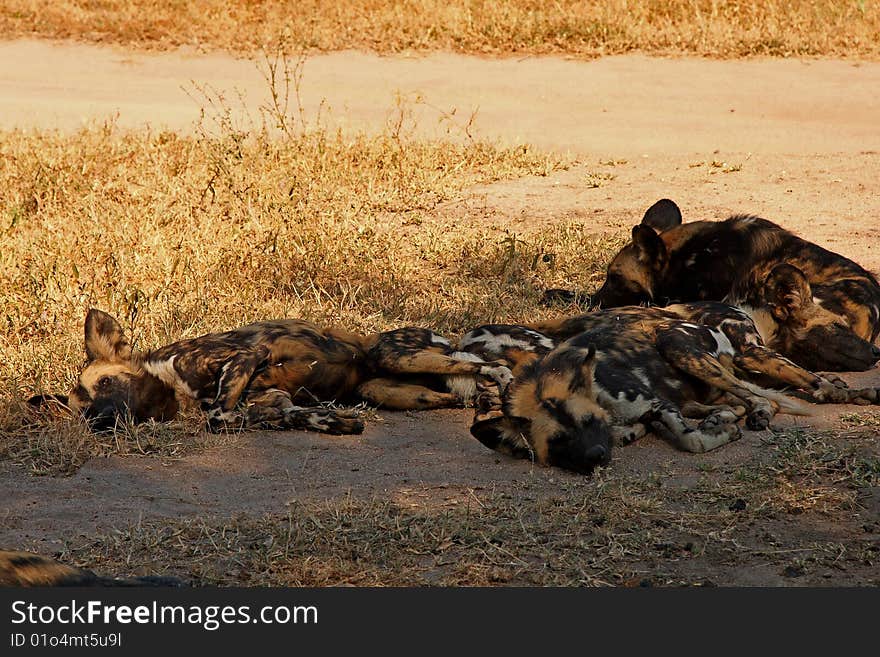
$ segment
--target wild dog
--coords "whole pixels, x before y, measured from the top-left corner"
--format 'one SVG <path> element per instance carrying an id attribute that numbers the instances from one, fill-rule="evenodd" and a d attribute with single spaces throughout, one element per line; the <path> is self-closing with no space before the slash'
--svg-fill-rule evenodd
<path id="1" fill-rule="evenodd" d="M 764 337 L 768 346 L 813 371 L 853 371 L 870 369 L 880 358 L 880 348 L 872 344 L 880 333 L 880 286 L 876 277 L 853 261 L 803 239 L 764 218 L 741 215 L 717 222 L 700 221 L 683 224 L 680 210 L 673 201 L 663 198 L 646 211 L 641 223 L 632 229 L 632 241 L 611 260 L 603 286 L 589 299 L 592 304 L 605 308 L 641 304 L 665 304 L 706 300 L 722 301 L 743 308 L 770 308 L 780 329 L 776 335 Z M 797 295 L 800 302 L 793 315 L 788 315 L 778 307 L 778 300 L 789 294 Z M 548 289 L 547 298 L 571 298 L 572 292 Z M 801 280 L 791 283 L 791 271 L 799 272 Z M 792 270 L 779 269 L 787 264 Z"/>
<path id="2" fill-rule="evenodd" d="M 177 588 L 185 583 L 175 577 L 151 576 L 128 578 L 106 577 L 97 575 L 91 571 L 62 564 L 48 557 L 28 552 L 0 550 L 0 586 L 20 587 L 115 586 L 172 586 Z"/>
<path id="3" fill-rule="evenodd" d="M 524 381 L 540 390 L 542 380 L 568 368 L 572 355 L 587 350 L 593 353 L 592 379 L 588 388 L 589 400 L 601 409 L 601 413 L 592 412 L 592 416 L 612 425 L 607 431 L 615 443 L 626 443 L 645 435 L 650 425 L 683 450 L 695 452 L 709 451 L 738 438 L 742 435 L 737 425 L 738 414 L 727 406 L 709 407 L 724 392 L 703 379 L 711 378 L 716 372 L 701 372 L 696 376 L 680 371 L 660 349 L 666 334 L 656 326 L 653 335 L 645 331 L 646 320 L 633 314 L 619 320 L 597 323 L 556 347 L 546 355 L 535 359 L 518 374 L 498 405 L 481 404 L 472 428 L 472 434 L 490 448 L 523 457 L 522 443 L 541 439 L 531 428 L 529 412 L 535 408 L 518 402 L 518 395 L 532 397 L 531 385 L 521 386 Z M 542 418 L 541 425 L 572 425 L 565 412 L 564 396 L 561 402 L 541 406 L 540 411 L 550 415 L 551 423 Z M 702 401 L 703 420 L 697 428 L 690 427 L 680 412 L 681 405 Z M 721 385 L 734 388 L 747 396 L 774 395 L 742 381 L 736 388 L 722 375 Z M 543 345 L 553 340 L 533 327 L 515 327 L 542 336 Z M 550 464 L 580 471 L 592 469 L 597 463 L 587 463 L 587 468 L 573 468 L 551 460 Z M 683 328 L 670 315 L 668 330 Z M 769 403 L 762 398 L 758 411 L 769 409 Z M 706 351 L 706 345 L 694 344 L 694 352 Z M 475 331 L 496 331 L 496 327 L 481 327 Z M 610 459 L 610 444 L 603 456 Z M 466 349 L 467 335 L 459 346 Z M 694 335 L 688 335 L 688 341 L 694 343 Z M 796 403 L 783 404 L 793 409 Z M 497 355 L 489 351 L 484 357 Z M 594 321 L 601 313 L 592 315 Z"/>
<path id="4" fill-rule="evenodd" d="M 466 402 L 457 392 L 439 393 L 425 386 L 425 379 L 486 376 L 505 386 L 513 376 L 503 364 L 485 362 L 468 354 L 456 356 L 447 340 L 425 329 L 404 329 L 366 336 L 296 320 L 280 320 L 259 322 L 223 333 L 213 333 L 181 341 L 144 353 L 133 352 L 117 320 L 100 310 L 91 309 L 85 320 L 85 344 L 87 363 L 70 395 L 64 400 L 71 409 L 86 416 L 95 429 L 111 429 L 121 417 L 128 416 L 136 422 L 172 419 L 183 402 L 195 399 L 206 413 L 210 428 L 234 424 L 283 429 L 305 429 L 334 434 L 361 433 L 364 423 L 354 412 L 317 407 L 314 403 L 359 398 L 393 409 L 425 409 Z"/>
<path id="5" fill-rule="evenodd" d="M 779 408 L 799 414 L 807 410 L 795 400 L 761 386 L 782 386 L 801 392 L 813 403 L 880 404 L 880 388 L 848 389 L 842 381 L 807 371 L 764 345 L 759 331 L 749 314 L 719 302 L 699 302 L 659 308 L 631 307 L 597 312 L 527 326 L 489 325 L 475 329 L 461 338 L 459 349 L 471 351 L 486 359 L 507 359 L 515 374 L 514 382 L 501 397 L 488 394 L 481 397 L 471 433 L 488 447 L 519 457 L 531 456 L 530 442 L 547 442 L 532 430 L 534 408 L 517 400 L 517 394 L 531 398 L 533 387 L 520 385 L 521 379 L 540 388 L 541 377 L 555 373 L 562 359 L 543 367 L 541 359 L 558 351 L 595 349 L 593 379 L 585 392 L 606 411 L 614 443 L 624 444 L 643 436 L 650 427 L 684 450 L 701 452 L 713 449 L 741 436 L 735 422 L 744 414 L 749 428 L 764 429 Z M 564 426 L 562 404 L 543 405 L 540 411 L 551 416 L 540 421 L 542 427 Z M 595 431 L 580 438 L 591 447 L 598 444 Z M 703 420 L 695 430 L 684 418 L 698 418 Z M 557 340 L 566 341 L 554 348 Z"/>

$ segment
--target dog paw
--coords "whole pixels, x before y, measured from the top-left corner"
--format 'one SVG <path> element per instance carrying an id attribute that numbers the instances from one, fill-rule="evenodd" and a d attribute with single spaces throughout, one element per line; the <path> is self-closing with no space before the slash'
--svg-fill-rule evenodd
<path id="1" fill-rule="evenodd" d="M 500 364 L 491 364 L 482 367 L 480 371 L 481 375 L 489 377 L 497 383 L 503 393 L 514 379 L 513 375 L 511 371 L 506 365 Z"/>
<path id="2" fill-rule="evenodd" d="M 743 435 L 738 424 L 734 423 L 707 422 L 708 418 L 699 424 L 699 429 L 686 432 L 680 439 L 679 444 L 684 450 L 696 453 L 708 452 L 731 442 L 739 440 Z"/>
<path id="3" fill-rule="evenodd" d="M 863 406 L 880 404 L 880 388 L 862 388 L 864 389 L 850 390 L 845 402 Z"/>
<path id="4" fill-rule="evenodd" d="M 611 431 L 612 439 L 615 445 L 625 445 L 630 444 L 643 437 L 647 432 L 646 427 L 642 424 L 635 424 L 627 426 L 612 426 Z"/>
<path id="5" fill-rule="evenodd" d="M 285 428 L 306 430 L 335 435 L 361 434 L 365 427 L 364 422 L 356 412 L 351 410 L 313 409 L 296 408 L 285 416 Z"/>
<path id="6" fill-rule="evenodd" d="M 545 290 L 540 301 L 541 305 L 552 305 L 556 303 L 571 303 L 575 302 L 578 296 L 576 292 L 570 290 L 559 288 L 550 288 Z"/>
<path id="7" fill-rule="evenodd" d="M 854 398 L 853 392 L 848 388 L 839 386 L 830 380 L 822 379 L 816 386 L 811 394 L 811 398 L 815 401 L 821 403 L 845 403 Z"/>
<path id="8" fill-rule="evenodd" d="M 819 375 L 824 380 L 830 383 L 838 388 L 844 389 L 848 389 L 848 384 L 841 377 L 834 373 L 823 373 Z"/>
<path id="9" fill-rule="evenodd" d="M 746 427 L 751 430 L 760 431 L 767 429 L 769 426 L 773 415 L 767 409 L 755 409 L 748 413 L 746 417 Z"/>
<path id="10" fill-rule="evenodd" d="M 208 430 L 212 433 L 217 433 L 225 431 L 240 429 L 242 424 L 242 418 L 240 414 L 234 411 L 223 411 L 223 408 L 211 408 L 206 414 L 206 418 Z"/>
<path id="11" fill-rule="evenodd" d="M 704 418 L 699 427 L 704 430 L 713 427 L 717 427 L 721 425 L 734 424 L 738 421 L 739 417 L 733 409 L 720 409 L 713 412 Z"/>

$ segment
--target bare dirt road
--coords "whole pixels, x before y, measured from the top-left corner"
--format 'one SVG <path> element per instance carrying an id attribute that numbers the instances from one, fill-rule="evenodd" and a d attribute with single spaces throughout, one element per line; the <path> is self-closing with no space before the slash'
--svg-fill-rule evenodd
<path id="1" fill-rule="evenodd" d="M 440 53 L 406 58 L 344 52 L 311 56 L 304 65 L 302 100 L 310 118 L 324 100 L 330 125 L 368 129 L 382 126 L 393 109 L 397 93 L 411 101 L 420 95 L 428 105 L 448 112 L 455 108 L 459 124 L 476 109 L 478 133 L 486 137 L 576 153 L 627 156 L 685 154 L 715 151 L 763 154 L 823 154 L 880 150 L 880 64 L 842 61 L 661 59 L 626 55 L 585 61 L 548 57 L 490 59 Z M 0 42 L 0 126 L 74 128 L 91 119 L 119 114 L 120 125 L 187 130 L 198 116 L 199 106 L 190 96 L 195 84 L 221 90 L 233 104 L 239 91 L 252 111 L 267 100 L 267 86 L 255 63 L 226 56 L 177 53 L 131 53 L 107 47 L 27 41 Z M 415 105 L 419 130 L 430 136 L 443 133 L 436 109 Z"/>
<path id="2" fill-rule="evenodd" d="M 513 229 L 572 219 L 595 227 L 596 232 L 626 231 L 658 197 L 676 199 L 688 220 L 723 217 L 734 212 L 758 213 L 878 271 L 880 264 L 880 63 L 663 59 L 629 56 L 587 61 L 541 58 L 494 60 L 440 54 L 414 58 L 388 58 L 349 52 L 311 57 L 305 65 L 302 94 L 306 114 L 313 120 L 323 100 L 325 125 L 380 130 L 394 114 L 395 93 L 408 98 L 419 136 L 443 136 L 451 123 L 439 120 L 454 109 L 455 134 L 477 108 L 476 136 L 570 152 L 579 165 L 560 173 L 473 188 L 462 201 L 437 209 L 437 220 L 481 221 Z M 70 478 L 34 478 L 10 464 L 0 464 L 0 544 L 51 549 L 80 535 L 157 517 L 283 513 L 292 500 L 379 495 L 404 503 L 442 503 L 463 493 L 528 480 L 548 495 L 572 476 L 496 457 L 467 436 L 469 411 L 424 414 L 387 414 L 358 439 L 337 439 L 301 434 L 243 436 L 178 460 L 116 457 L 91 462 Z M 87 121 L 117 114 L 120 126 L 190 131 L 200 108 L 184 89 L 207 84 L 233 98 L 238 88 L 253 111 L 266 99 L 266 85 L 253 63 L 218 55 L 126 53 L 103 47 L 19 41 L 0 44 L 0 127 L 75 129 Z M 748 462 L 766 436 L 748 432 L 741 442 L 706 456 L 681 455 L 653 437 L 617 452 L 614 467 L 624 473 L 671 471 L 686 479 L 712 468 L 733 468 Z M 800 516 L 797 523 L 780 522 L 776 530 L 795 546 L 800 540 L 845 542 L 878 527 L 876 486 L 869 507 L 832 523 L 822 516 Z M 777 568 L 752 564 L 739 570 L 712 565 L 719 581 L 730 583 L 782 583 Z M 844 408 L 826 407 L 819 416 L 800 423 L 836 428 Z M 876 574 L 855 568 L 843 581 L 865 583 Z M 877 369 L 853 378 L 862 385 L 880 385 Z M 862 444 L 877 455 L 877 434 Z"/>

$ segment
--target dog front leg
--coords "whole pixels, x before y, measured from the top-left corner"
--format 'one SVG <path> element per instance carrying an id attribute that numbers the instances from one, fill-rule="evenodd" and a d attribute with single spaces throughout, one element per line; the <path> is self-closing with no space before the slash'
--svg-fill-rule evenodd
<path id="1" fill-rule="evenodd" d="M 695 453 L 704 453 L 741 438 L 741 431 L 737 423 L 738 418 L 735 413 L 721 409 L 706 416 L 696 429 L 688 425 L 678 408 L 671 404 L 662 400 L 655 400 L 651 415 L 651 426 L 659 434 L 682 450 Z"/>
<path id="2" fill-rule="evenodd" d="M 657 347 L 663 357 L 676 368 L 702 381 L 716 389 L 731 394 L 744 401 L 747 407 L 746 426 L 754 430 L 766 429 L 782 404 L 786 404 L 786 410 L 798 409 L 796 402 L 788 399 L 781 393 L 762 389 L 737 378 L 712 354 L 693 343 L 695 337 L 675 328 L 660 333 L 657 337 Z"/>
<path id="3" fill-rule="evenodd" d="M 851 389 L 841 378 L 834 374 L 822 375 L 807 370 L 768 348 L 759 346 L 750 346 L 747 350 L 735 356 L 734 362 L 739 369 L 766 375 L 777 382 L 807 391 L 811 400 L 817 403 L 830 403 L 868 405 L 880 403 L 880 388 L 871 388 Z"/>
<path id="4" fill-rule="evenodd" d="M 270 389 L 256 395 L 248 397 L 245 415 L 247 427 L 277 430 L 299 430 L 314 431 L 334 435 L 361 434 L 364 429 L 364 423 L 357 411 L 342 409 L 334 409 L 322 407 L 301 407 L 294 404 L 289 393 L 279 389 Z"/>
<path id="5" fill-rule="evenodd" d="M 266 359 L 269 353 L 267 348 L 262 347 L 241 350 L 225 361 L 217 377 L 217 387 L 215 397 L 206 409 L 208 425 L 210 430 L 215 431 L 232 424 L 241 424 L 244 418 L 235 410 L 241 398 L 256 370 Z"/>

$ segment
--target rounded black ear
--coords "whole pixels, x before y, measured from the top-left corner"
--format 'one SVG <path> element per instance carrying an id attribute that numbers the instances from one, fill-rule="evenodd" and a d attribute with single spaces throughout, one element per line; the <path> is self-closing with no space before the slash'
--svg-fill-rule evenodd
<path id="1" fill-rule="evenodd" d="M 68 398 L 66 395 L 44 394 L 31 396 L 27 401 L 28 404 L 34 408 L 42 410 L 51 408 L 53 406 L 57 406 L 68 407 Z"/>
<path id="2" fill-rule="evenodd" d="M 652 205 L 645 213 L 642 220 L 642 225 L 648 226 L 659 232 L 663 232 L 669 229 L 682 224 L 682 215 L 680 210 L 676 203 L 669 199 L 661 199 Z"/>
<path id="3" fill-rule="evenodd" d="M 471 434 L 485 446 L 492 450 L 518 458 L 529 458 L 531 451 L 526 441 L 526 437 L 530 432 L 530 419 L 501 415 L 484 419 L 475 419 L 470 429 Z"/>
<path id="4" fill-rule="evenodd" d="M 763 292 L 765 300 L 775 318 L 781 321 L 785 321 L 793 318 L 805 307 L 812 303 L 812 292 L 808 281 L 802 270 L 788 263 L 783 263 L 774 267 L 766 279 Z"/>

